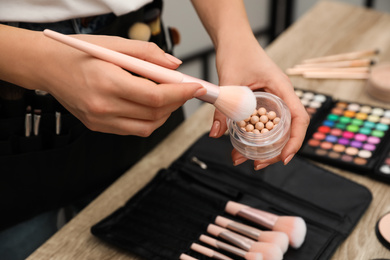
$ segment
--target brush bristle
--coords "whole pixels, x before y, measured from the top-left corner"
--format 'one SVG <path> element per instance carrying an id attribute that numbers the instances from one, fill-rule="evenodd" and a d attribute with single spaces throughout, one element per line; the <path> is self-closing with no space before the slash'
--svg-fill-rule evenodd
<path id="1" fill-rule="evenodd" d="M 262 231 L 259 237 L 258 236 L 258 241 L 263 242 L 275 244 L 279 246 L 283 253 L 284 253 L 287 251 L 289 244 L 289 239 L 286 233 L 277 231 Z"/>
<path id="2" fill-rule="evenodd" d="M 277 245 L 269 243 L 257 242 L 255 242 L 251 247 L 249 251 L 251 252 L 255 252 L 260 253 L 263 255 L 263 259 L 266 260 L 279 260 L 283 259 L 283 253 L 281 249 Z"/>
<path id="3" fill-rule="evenodd" d="M 294 248 L 298 248 L 303 244 L 306 234 L 307 229 L 305 221 L 300 217 L 286 216 L 283 216 L 279 217 L 274 226 L 273 230 L 276 231 L 280 231 L 285 233 L 288 235 L 289 239 L 290 246 Z"/>
<path id="4" fill-rule="evenodd" d="M 248 260 L 263 260 L 263 255 L 260 253 L 248 252 L 247 254 L 246 252 L 245 259 Z"/>
<path id="5" fill-rule="evenodd" d="M 254 94 L 250 88 L 242 86 L 221 86 L 220 89 L 219 95 L 217 99 L 214 104 L 217 109 L 229 118 L 235 121 L 240 121 L 250 117 L 250 116 L 256 108 L 256 98 Z"/>

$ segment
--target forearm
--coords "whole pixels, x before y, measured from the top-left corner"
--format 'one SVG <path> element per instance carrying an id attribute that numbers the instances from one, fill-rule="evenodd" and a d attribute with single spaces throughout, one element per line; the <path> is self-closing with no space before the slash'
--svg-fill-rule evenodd
<path id="1" fill-rule="evenodd" d="M 35 71 L 41 67 L 42 56 L 41 53 L 42 49 L 41 44 L 44 38 L 37 32 L 11 27 L 10 26 L 0 25 L 0 40 L 0 51 L 1 55 L 0 64 L 0 79 L 19 85 L 26 88 L 32 89 L 36 88 L 36 78 Z"/>
<path id="2" fill-rule="evenodd" d="M 242 0 L 226 0 L 222 1 L 218 0 L 191 0 L 193 5 L 197 12 L 204 26 L 211 38 L 215 47 L 218 48 L 221 43 L 225 44 L 230 41 L 240 41 L 241 36 L 246 38 L 251 37 L 254 38 L 247 16 L 244 3 Z"/>

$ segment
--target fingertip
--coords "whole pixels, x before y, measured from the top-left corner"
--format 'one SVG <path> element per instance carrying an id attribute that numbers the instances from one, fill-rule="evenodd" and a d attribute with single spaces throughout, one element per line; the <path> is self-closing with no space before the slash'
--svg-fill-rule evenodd
<path id="1" fill-rule="evenodd" d="M 202 86 L 203 87 L 198 88 L 193 95 L 193 98 L 196 98 L 204 95 L 207 94 L 207 89 Z"/>
<path id="2" fill-rule="evenodd" d="M 172 63 L 177 66 L 181 65 L 182 63 L 182 61 L 176 57 L 168 53 L 165 53 L 166 58 Z"/>
<path id="3" fill-rule="evenodd" d="M 218 137 L 221 127 L 221 125 L 220 121 L 216 120 L 213 123 L 212 127 L 209 134 L 209 137 L 216 138 Z"/>

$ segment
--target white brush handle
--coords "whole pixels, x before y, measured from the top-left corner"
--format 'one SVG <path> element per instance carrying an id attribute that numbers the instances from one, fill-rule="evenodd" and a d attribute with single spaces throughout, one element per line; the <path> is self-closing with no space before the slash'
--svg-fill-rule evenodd
<path id="1" fill-rule="evenodd" d="M 199 99 L 212 104 L 215 102 L 219 94 L 219 87 L 206 81 L 193 77 L 189 76 L 177 71 L 165 68 L 161 66 L 127 55 L 96 45 L 47 29 L 42 32 L 46 36 L 60 42 L 89 54 L 92 56 L 114 64 L 132 72 L 152 80 L 159 83 L 181 83 L 186 82 L 199 83 L 206 88 L 207 92 L 206 94 L 197 98 Z"/>

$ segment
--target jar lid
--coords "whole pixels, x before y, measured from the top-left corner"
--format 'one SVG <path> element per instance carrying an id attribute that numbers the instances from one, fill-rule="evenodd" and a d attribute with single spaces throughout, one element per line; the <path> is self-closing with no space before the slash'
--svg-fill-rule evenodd
<path id="1" fill-rule="evenodd" d="M 382 63 L 372 67 L 369 79 L 368 78 L 367 89 L 368 94 L 377 99 L 382 101 L 389 102 L 390 100 L 390 62 L 385 62 L 387 63 Z"/>

